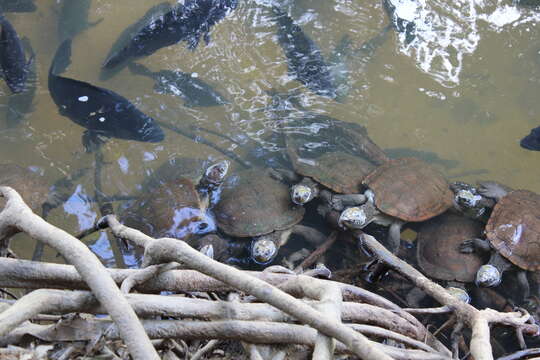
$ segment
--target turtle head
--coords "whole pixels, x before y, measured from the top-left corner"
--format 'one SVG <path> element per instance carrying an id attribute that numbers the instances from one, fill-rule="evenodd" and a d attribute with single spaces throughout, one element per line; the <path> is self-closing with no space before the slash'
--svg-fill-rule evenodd
<path id="1" fill-rule="evenodd" d="M 477 286 L 488 287 L 493 287 L 499 285 L 501 281 L 501 275 L 499 271 L 495 266 L 487 264 L 488 265 L 483 265 L 478 269 L 475 282 Z"/>
<path id="2" fill-rule="evenodd" d="M 297 184 L 291 187 L 291 198 L 293 202 L 294 203 L 298 205 L 303 205 L 307 203 L 313 199 L 315 195 L 314 196 L 314 192 L 312 188 L 303 184 Z"/>
<path id="3" fill-rule="evenodd" d="M 454 297 L 459 299 L 466 303 L 470 303 L 470 297 L 468 293 L 464 289 L 457 287 L 449 287 L 445 289 Z"/>
<path id="4" fill-rule="evenodd" d="M 278 249 L 274 241 L 268 236 L 262 236 L 253 240 L 251 247 L 251 257 L 256 263 L 264 265 L 272 261 L 276 256 L 278 252 Z"/>
<path id="5" fill-rule="evenodd" d="M 369 223 L 367 214 L 364 209 L 361 205 L 360 207 L 350 207 L 344 210 L 341 214 L 338 221 L 338 226 L 355 229 L 361 229 L 365 227 Z"/>
<path id="6" fill-rule="evenodd" d="M 210 166 L 206 170 L 204 176 L 205 181 L 209 184 L 215 186 L 219 186 L 223 181 L 228 172 L 229 167 L 230 163 L 228 160 L 223 160 Z"/>

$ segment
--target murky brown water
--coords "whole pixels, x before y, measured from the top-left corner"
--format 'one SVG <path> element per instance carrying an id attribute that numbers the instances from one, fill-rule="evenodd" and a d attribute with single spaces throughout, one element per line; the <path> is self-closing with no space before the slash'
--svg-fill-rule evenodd
<path id="1" fill-rule="evenodd" d="M 276 37 L 272 12 L 263 1 L 241 1 L 237 10 L 211 29 L 211 45 L 201 44 L 194 52 L 187 50 L 184 43 L 166 48 L 138 61 L 153 70 L 172 69 L 195 73 L 229 98 L 231 104 L 222 107 L 187 108 L 178 97 L 153 93 L 151 79 L 133 75 L 127 69 L 108 81 L 99 81 L 100 67 L 113 42 L 122 31 L 160 1 L 93 0 L 89 21 L 104 20 L 74 38 L 72 64 L 65 75 L 114 90 L 137 104 L 142 111 L 159 120 L 185 125 L 196 124 L 241 139 L 259 139 L 274 126 L 259 109 L 269 106 L 270 98 L 266 92 L 272 90 L 283 92 L 296 89 L 303 93 L 302 104 L 309 109 L 343 120 L 359 123 L 367 127 L 373 139 L 384 148 L 404 148 L 435 153 L 441 158 L 453 161 L 450 166 L 440 167 L 450 178 L 473 182 L 484 179 L 493 179 L 514 187 L 540 191 L 540 153 L 519 148 L 519 141 L 531 128 L 539 125 L 540 103 L 537 95 L 540 89 L 540 42 L 535 9 L 513 7 L 510 1 L 454 1 L 449 9 L 446 1 L 419 1 L 423 11 L 431 10 L 433 14 L 419 31 L 419 38 L 407 48 L 393 31 L 366 65 L 359 59 L 349 59 L 351 92 L 341 103 L 315 95 L 288 76 L 286 59 Z M 6 14 L 20 35 L 29 38 L 36 53 L 39 82 L 35 110 L 16 128 L 5 130 L 4 115 L 0 115 L 0 152 L 3 162 L 13 162 L 32 167 L 51 183 L 75 169 L 93 165 L 94 155 L 84 153 L 81 143 L 82 128 L 59 114 L 48 93 L 46 79 L 51 59 L 59 43 L 57 36 L 58 4 L 53 0 L 39 0 L 37 13 Z M 379 1 L 370 2 L 346 0 L 299 0 L 284 5 L 329 58 L 343 35 L 349 34 L 355 47 L 375 36 L 389 21 Z M 222 158 L 216 151 L 166 130 L 166 140 L 158 145 L 113 139 L 103 147 L 107 164 L 104 174 L 105 191 L 110 194 L 131 194 L 150 169 L 154 169 L 171 157 L 181 155 Z M 97 208 L 75 196 L 69 203 L 51 214 L 51 221 L 74 233 L 90 224 L 96 215 Z M 79 194 L 93 195 L 93 179 L 90 172 L 77 189 Z M 32 243 L 20 240 L 13 247 L 23 256 L 28 256 Z M 217 138 L 200 134 L 243 156 L 245 151 Z M 1 85 L 0 113 L 4 111 L 9 93 L 6 86 Z"/>

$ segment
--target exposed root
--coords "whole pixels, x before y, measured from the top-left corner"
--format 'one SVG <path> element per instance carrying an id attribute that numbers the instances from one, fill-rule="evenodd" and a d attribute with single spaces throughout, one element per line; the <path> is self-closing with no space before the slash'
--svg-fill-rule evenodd
<path id="1" fill-rule="evenodd" d="M 101 304 L 105 307 L 118 326 L 127 345 L 135 358 L 146 359 L 158 359 L 158 355 L 147 336 L 137 317 L 104 267 L 94 254 L 81 242 L 66 232 L 49 224 L 40 217 L 32 212 L 16 191 L 8 187 L 0 187 L 0 192 L 7 200 L 6 206 L 0 214 L 0 234 L 9 229 L 15 228 L 46 244 L 57 250 L 69 263 L 73 264 Z"/>
<path id="2" fill-rule="evenodd" d="M 373 252 L 377 258 L 393 270 L 398 272 L 407 278 L 416 286 L 443 305 L 447 306 L 454 311 L 458 319 L 458 323 L 462 322 L 472 329 L 472 337 L 470 345 L 470 351 L 475 360 L 489 360 L 493 359 L 492 350 L 490 340 L 490 332 L 489 325 L 490 323 L 507 325 L 522 329 L 530 334 L 538 334 L 539 330 L 538 326 L 527 323 L 530 318 L 530 314 L 517 312 L 503 313 L 490 309 L 479 310 L 468 304 L 454 297 L 441 286 L 427 278 L 417 270 L 391 253 L 373 237 L 358 231 L 356 235 L 363 245 Z"/>

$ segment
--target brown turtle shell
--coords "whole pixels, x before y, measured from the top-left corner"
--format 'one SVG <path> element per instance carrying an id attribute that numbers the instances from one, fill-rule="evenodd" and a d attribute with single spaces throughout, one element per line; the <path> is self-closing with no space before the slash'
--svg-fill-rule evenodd
<path id="1" fill-rule="evenodd" d="M 47 199 L 49 191 L 49 187 L 41 176 L 25 168 L 15 164 L 0 164 L 0 186 L 8 186 L 13 188 L 17 191 L 28 206 L 35 212 L 41 214 L 41 207 Z M 0 198 L 0 211 L 5 205 L 5 199 Z"/>
<path id="2" fill-rule="evenodd" d="M 435 169 L 430 165 L 420 160 L 412 158 L 404 158 L 391 160 L 380 166 L 365 178 L 363 183 L 375 193 L 375 205 L 382 212 L 405 221 L 420 222 L 441 214 L 453 205 L 453 194 L 446 179 Z"/>
<path id="3" fill-rule="evenodd" d="M 526 190 L 516 190 L 510 192 L 500 200 L 496 204 L 486 227 L 486 236 L 497 251 L 514 264 L 523 269 L 531 271 L 536 271 L 540 270 L 540 195 Z"/>
<path id="4" fill-rule="evenodd" d="M 305 211 L 303 207 L 294 205 L 290 200 L 289 187 L 271 177 L 266 171 L 259 169 L 249 169 L 230 176 L 224 183 L 220 202 L 213 208 L 219 229 L 232 236 L 243 237 L 250 237 L 268 234 L 274 231 L 287 229 L 301 221 Z"/>
<path id="5" fill-rule="evenodd" d="M 471 282 L 475 279 L 476 273 L 480 266 L 485 263 L 484 259 L 476 253 L 467 254 L 460 252 L 459 245 L 465 240 L 481 237 L 483 226 L 480 222 L 454 214 L 446 213 L 442 215 L 432 219 L 422 225 L 417 237 L 417 261 L 424 273 L 435 279 L 450 281 Z"/>
<path id="6" fill-rule="evenodd" d="M 293 164 L 294 170 L 301 175 L 309 177 L 333 191 L 342 194 L 349 194 L 358 193 L 362 186 L 362 182 L 366 176 L 374 170 L 375 166 L 363 158 L 342 152 L 328 152 L 315 159 L 304 159 L 298 158 L 294 159 Z"/>
<path id="7" fill-rule="evenodd" d="M 172 237 L 180 239 L 184 239 L 195 233 L 199 232 L 199 226 L 204 222 L 208 224 L 206 213 L 206 204 L 202 204 L 199 194 L 196 189 L 196 184 L 205 170 L 203 160 L 184 158 L 175 158 L 161 166 L 144 182 L 142 195 L 123 212 L 121 219 L 125 225 L 135 228 L 152 237 Z"/>

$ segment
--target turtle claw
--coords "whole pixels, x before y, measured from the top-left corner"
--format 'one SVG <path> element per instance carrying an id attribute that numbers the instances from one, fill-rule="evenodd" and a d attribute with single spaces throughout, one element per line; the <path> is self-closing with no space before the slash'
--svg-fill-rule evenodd
<path id="1" fill-rule="evenodd" d="M 468 240 L 464 240 L 459 246 L 459 251 L 462 253 L 466 253 L 468 254 L 473 253 L 475 252 L 474 239 L 470 239 Z"/>

